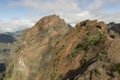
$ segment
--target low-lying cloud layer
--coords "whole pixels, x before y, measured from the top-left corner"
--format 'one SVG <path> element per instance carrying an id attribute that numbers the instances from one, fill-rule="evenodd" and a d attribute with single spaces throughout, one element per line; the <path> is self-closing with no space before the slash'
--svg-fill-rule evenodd
<path id="1" fill-rule="evenodd" d="M 77 23 L 83 20 L 88 19 L 95 19 L 102 20 L 106 22 L 110 22 L 112 21 L 116 22 L 120 22 L 120 0 L 22 0 L 16 1 L 12 0 L 8 5 L 9 7 L 16 8 L 23 7 L 27 9 L 30 14 L 31 11 L 34 15 L 34 13 L 38 13 L 42 14 L 41 16 L 45 15 L 54 14 L 60 15 L 60 17 L 65 19 L 67 23 L 72 24 Z M 23 19 L 19 20 L 20 19 L 16 20 L 12 20 L 9 22 L 0 22 L 0 26 L 2 30 L 0 31 L 12 31 L 21 29 L 32 26 L 34 23 L 32 19 Z M 39 18 L 37 17 L 35 21 L 34 19 L 35 23 Z M 39 15 L 35 15 L 37 16 Z"/>
<path id="2" fill-rule="evenodd" d="M 11 19 L 10 21 L 6 22 L 5 22 L 1 20 L 0 21 L 0 33 L 5 32 L 14 32 L 19 30 L 23 30 L 23 29 L 31 27 L 31 26 L 35 24 L 33 22 L 29 20 L 16 18 L 17 19 Z"/>

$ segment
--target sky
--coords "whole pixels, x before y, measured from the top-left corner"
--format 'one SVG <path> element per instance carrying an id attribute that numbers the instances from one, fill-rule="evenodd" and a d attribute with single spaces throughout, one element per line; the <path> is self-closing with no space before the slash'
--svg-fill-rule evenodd
<path id="1" fill-rule="evenodd" d="M 92 20 L 96 19 L 99 21 L 105 21 L 106 23 L 113 22 L 120 23 L 120 0 L 0 0 L 0 33 L 5 32 L 14 32 L 19 30 L 23 30 L 23 29 L 32 27 L 39 19 L 45 16 L 46 16 L 50 15 L 55 14 L 60 16 L 60 18 L 65 19 L 66 23 L 70 24 L 72 25 L 84 20 L 88 19 Z"/>

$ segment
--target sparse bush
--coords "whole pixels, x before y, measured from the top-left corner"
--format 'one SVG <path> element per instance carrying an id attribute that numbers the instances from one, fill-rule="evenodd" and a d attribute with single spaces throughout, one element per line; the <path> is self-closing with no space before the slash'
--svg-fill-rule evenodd
<path id="1" fill-rule="evenodd" d="M 101 50 L 99 53 L 99 55 L 97 59 L 97 60 L 102 61 L 108 61 L 107 54 L 106 56 L 107 52 L 106 50 Z"/>
<path id="2" fill-rule="evenodd" d="M 67 56 L 74 57 L 79 53 L 79 49 L 74 49 L 71 53 L 70 55 Z"/>
<path id="3" fill-rule="evenodd" d="M 56 42 L 56 45 L 60 44 L 59 43 L 58 39 Z"/>
<path id="4" fill-rule="evenodd" d="M 85 37 L 85 41 L 83 45 L 83 48 L 87 47 L 88 48 L 93 46 L 97 46 L 104 41 L 104 37 L 103 34 L 102 34 L 99 32 L 93 35 L 94 34 L 88 34 L 86 38 Z"/>
<path id="5" fill-rule="evenodd" d="M 97 46 L 103 42 L 104 41 L 104 37 L 103 34 L 102 34 L 99 32 L 94 35 L 90 34 L 86 36 L 83 42 L 78 44 L 71 53 L 71 54 L 67 56 L 75 57 L 81 50 L 88 51 L 91 47 L 96 46 Z"/>
<path id="6" fill-rule="evenodd" d="M 99 32 L 93 35 L 94 34 L 88 34 L 84 41 L 81 45 L 83 49 L 86 50 L 93 46 L 97 46 L 104 41 L 104 37 L 103 34 L 102 34 Z M 86 48 L 87 49 L 85 49 L 85 48 Z"/>
<path id="7" fill-rule="evenodd" d="M 118 71 L 120 74 L 120 64 L 116 64 L 113 66 L 113 70 Z"/>
<path id="8" fill-rule="evenodd" d="M 109 74 L 108 72 L 109 76 L 113 77 L 117 77 L 120 76 L 120 63 L 118 64 L 114 64 L 111 68 Z"/>
<path id="9" fill-rule="evenodd" d="M 55 73 L 54 73 L 50 75 L 51 79 L 51 80 L 55 80 L 55 78 L 57 74 Z"/>
<path id="10" fill-rule="evenodd" d="M 63 74 L 61 74 L 58 76 L 58 80 L 62 80 L 63 76 Z"/>

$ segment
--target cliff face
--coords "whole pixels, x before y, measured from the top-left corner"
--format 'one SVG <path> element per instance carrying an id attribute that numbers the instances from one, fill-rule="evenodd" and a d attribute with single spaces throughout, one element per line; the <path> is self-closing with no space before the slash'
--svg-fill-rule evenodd
<path id="1" fill-rule="evenodd" d="M 15 56 L 13 62 L 14 66 L 9 66 L 7 74 L 11 69 L 11 75 L 7 76 L 6 75 L 6 80 L 99 80 L 118 79 L 119 77 L 120 69 L 115 70 L 114 67 L 119 66 L 119 58 L 115 56 L 119 55 L 119 50 L 116 50 L 119 48 L 119 44 L 117 47 L 115 42 L 119 41 L 119 37 L 115 38 L 112 38 L 107 32 L 107 25 L 103 22 L 91 21 L 87 20 L 77 24 L 75 28 L 69 28 L 62 18 L 61 20 L 58 16 L 54 15 L 52 15 L 43 18 L 35 24 L 35 26 L 25 32 L 21 40 L 16 43 L 16 44 L 20 43 L 19 44 L 15 50 Z M 110 50 L 115 49 L 115 54 L 114 56 L 114 51 Z M 116 47 L 114 48 L 115 45 Z"/>

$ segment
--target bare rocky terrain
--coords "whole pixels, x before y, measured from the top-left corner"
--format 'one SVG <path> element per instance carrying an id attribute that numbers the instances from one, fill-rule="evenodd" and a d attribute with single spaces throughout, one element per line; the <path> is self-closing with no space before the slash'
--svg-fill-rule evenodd
<path id="1" fill-rule="evenodd" d="M 117 32 L 107 25 L 106 23 L 95 20 L 91 21 L 92 20 L 86 20 L 79 23 L 74 27 L 69 27 L 71 26 L 67 25 L 64 19 L 60 19 L 60 17 L 56 15 L 51 15 L 42 18 L 31 28 L 25 31 L 22 36 L 18 41 L 13 44 L 14 48 L 12 50 L 13 52 L 14 53 L 10 55 L 14 58 L 11 58 L 11 62 L 7 65 L 7 67 L 4 80 L 120 80 L 120 37 L 116 34 Z M 109 31 L 112 29 L 113 33 Z"/>

